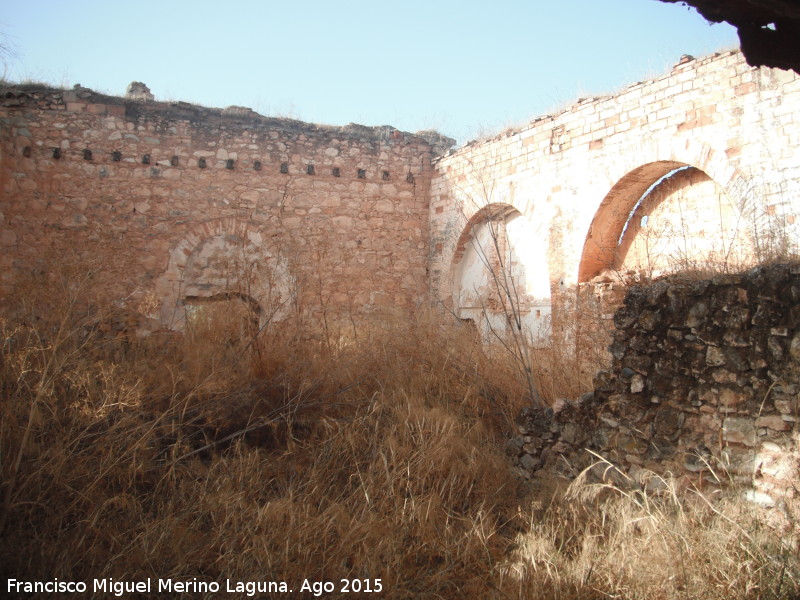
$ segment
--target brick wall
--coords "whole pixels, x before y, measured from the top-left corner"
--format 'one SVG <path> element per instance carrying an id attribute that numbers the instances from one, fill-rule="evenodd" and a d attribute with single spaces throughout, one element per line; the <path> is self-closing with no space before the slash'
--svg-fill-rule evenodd
<path id="1" fill-rule="evenodd" d="M 777 230 L 797 247 L 800 204 L 800 77 L 791 72 L 748 66 L 739 52 L 727 52 L 700 59 L 685 58 L 665 75 L 629 86 L 611 96 L 582 99 L 565 109 L 489 139 L 473 142 L 456 152 L 436 160 L 431 192 L 431 294 L 449 307 L 454 309 L 454 261 L 460 239 L 476 214 L 488 204 L 508 205 L 528 219 L 530 235 L 540 240 L 544 250 L 532 260 L 533 268 L 545 273 L 551 284 L 554 321 L 570 318 L 555 305 L 566 295 L 573 296 L 576 284 L 587 282 L 607 268 L 629 268 L 619 261 L 618 242 L 633 207 L 650 186 L 675 169 L 691 166 L 698 180 L 706 178 L 712 198 L 694 186 L 672 197 L 659 211 L 674 217 L 683 198 L 698 207 L 723 197 L 727 215 L 725 226 L 763 233 Z M 696 227 L 696 232 L 712 238 L 719 232 Z M 706 221 L 702 215 L 689 221 Z"/>

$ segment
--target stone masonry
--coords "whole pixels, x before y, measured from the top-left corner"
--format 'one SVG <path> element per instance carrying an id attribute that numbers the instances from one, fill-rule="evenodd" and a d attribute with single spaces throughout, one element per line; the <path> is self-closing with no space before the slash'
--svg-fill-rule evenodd
<path id="1" fill-rule="evenodd" d="M 772 503 L 794 493 L 798 474 L 798 401 L 800 389 L 800 266 L 776 265 L 755 268 L 742 275 L 721 275 L 709 280 L 664 279 L 646 286 L 632 286 L 614 317 L 616 331 L 610 349 L 614 360 L 610 370 L 597 373 L 594 391 L 575 401 L 561 400 L 553 408 L 527 408 L 518 421 L 520 436 L 509 442 L 509 451 L 528 478 L 541 469 L 560 471 L 572 476 L 595 462 L 594 476 L 658 487 L 663 481 L 650 477 L 651 473 L 683 477 L 702 487 L 734 482 L 754 484 L 762 502 Z"/>
<path id="2" fill-rule="evenodd" d="M 458 265 L 472 230 L 492 214 L 515 219 L 515 236 L 527 241 L 524 273 L 535 310 L 557 324 L 575 304 L 575 287 L 621 264 L 619 241 L 647 188 L 677 169 L 690 168 L 725 206 L 736 227 L 761 232 L 780 226 L 785 237 L 797 240 L 800 191 L 800 126 L 800 78 L 792 72 L 749 67 L 737 51 L 696 60 L 685 56 L 670 73 L 602 98 L 586 98 L 556 114 L 537 118 L 526 126 L 444 155 L 452 141 L 435 134 L 413 135 L 385 127 L 327 127 L 263 117 L 246 108 L 209 109 L 182 103 L 157 103 L 145 84 L 134 82 L 126 99 L 103 96 L 81 87 L 66 91 L 19 87 L 4 89 L 0 101 L 0 293 L 8 294 L 17 276 L 77 248 L 78 259 L 92 258 L 108 281 L 109 296 L 120 299 L 153 298 L 158 306 L 146 313 L 151 327 L 181 327 L 185 306 L 192 301 L 236 296 L 260 307 L 262 319 L 278 319 L 301 307 L 315 314 L 364 315 L 441 303 L 458 314 L 457 289 L 470 291 L 472 282 L 455 280 L 475 270 Z M 655 213 L 669 215 L 669 206 L 682 202 L 671 197 Z M 642 255 L 642 245 L 630 239 L 624 242 Z M 699 207 L 705 191 L 691 199 Z"/>
<path id="3" fill-rule="evenodd" d="M 55 259 L 93 262 L 111 297 L 129 300 L 153 295 L 158 305 L 147 316 L 150 328 L 181 327 L 185 303 L 200 299 L 241 297 L 260 307 L 262 320 L 277 320 L 291 312 L 341 318 L 388 310 L 408 311 L 427 302 L 428 206 L 431 148 L 426 140 L 387 127 L 373 128 L 355 125 L 328 127 L 262 117 L 246 108 L 208 109 L 183 103 L 154 103 L 145 85 L 134 83 L 127 99 L 104 97 L 82 87 L 67 91 L 19 87 L 4 90 L 0 104 L 0 190 L 0 233 L 3 293 L 9 293 L 18 274 L 42 268 Z"/>
<path id="4" fill-rule="evenodd" d="M 539 325 L 537 343 L 544 344 L 592 302 L 610 316 L 631 277 L 651 276 L 712 260 L 726 264 L 796 253 L 800 231 L 800 77 L 790 72 L 748 66 L 739 52 L 726 52 L 698 60 L 685 56 L 669 73 L 601 98 L 585 98 L 559 112 L 453 152 L 452 141 L 434 132 L 406 133 L 387 127 L 330 127 L 263 117 L 244 107 L 210 109 L 183 103 L 159 103 L 144 83 L 133 82 L 126 98 L 107 97 L 78 86 L 71 91 L 19 85 L 0 90 L 0 298 L 25 293 L 25 277 L 90 274 L 108 300 L 137 314 L 138 332 L 182 328 L 191 306 L 219 300 L 243 302 L 264 324 L 303 317 L 320 326 L 440 305 L 462 318 L 479 319 L 493 299 L 483 265 L 505 263 L 529 323 Z M 630 291 L 615 318 L 611 368 L 597 376 L 595 391 L 579 400 L 527 411 L 508 450 L 528 476 L 543 468 L 579 469 L 600 455 L 618 466 L 601 465 L 598 476 L 622 478 L 669 470 L 712 484 L 723 475 L 756 482 L 772 502 L 793 490 L 800 372 L 800 270 L 780 266 L 709 280 L 670 279 Z M 658 252 L 681 259 L 672 265 L 656 260 Z M 493 253 L 482 254 L 479 241 L 494 243 Z"/>
<path id="5" fill-rule="evenodd" d="M 43 270 L 53 260 L 93 260 L 110 296 L 123 303 L 148 298 L 147 328 L 181 328 L 186 306 L 196 301 L 238 298 L 259 309 L 262 320 L 280 320 L 292 312 L 349 318 L 434 304 L 460 314 L 459 297 L 469 300 L 471 312 L 480 312 L 486 300 L 476 292 L 480 260 L 466 248 L 488 220 L 507 219 L 505 250 L 527 288 L 521 291 L 533 316 L 553 321 L 541 327 L 542 344 L 566 322 L 579 301 L 576 289 L 632 263 L 623 250 L 647 259 L 651 248 L 637 240 L 653 230 L 645 221 L 663 217 L 668 224 L 706 224 L 707 213 L 676 219 L 686 206 L 703 207 L 711 197 L 725 222 L 691 230 L 694 251 L 728 258 L 734 247 L 762 253 L 764 231 L 797 245 L 800 207 L 800 77 L 791 72 L 748 66 L 739 52 L 725 52 L 697 60 L 686 56 L 666 75 L 627 87 L 612 96 L 582 99 L 558 113 L 537 118 L 525 126 L 447 153 L 451 141 L 433 133 L 413 135 L 385 127 L 329 127 L 263 117 L 244 107 L 209 109 L 182 103 L 155 103 L 146 85 L 134 81 L 126 99 L 103 96 L 79 86 L 69 91 L 20 86 L 3 89 L 0 101 L 0 293 L 9 294 L 21 274 Z M 641 202 L 652 186 L 671 191 L 658 201 Z M 721 248 L 706 243 L 716 236 L 725 241 Z M 664 178 L 686 180 L 671 186 Z"/>

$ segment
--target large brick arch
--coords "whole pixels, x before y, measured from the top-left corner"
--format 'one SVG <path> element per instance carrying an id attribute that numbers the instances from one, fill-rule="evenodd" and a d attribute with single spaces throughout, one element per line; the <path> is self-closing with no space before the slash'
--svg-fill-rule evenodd
<path id="1" fill-rule="evenodd" d="M 618 163 L 608 170 L 612 183 L 608 192 L 599 202 L 586 232 L 578 266 L 577 282 L 585 282 L 604 270 L 612 267 L 617 259 L 617 244 L 634 206 L 653 184 L 676 169 L 691 167 L 703 172 L 720 187 L 734 206 L 743 207 L 753 190 L 749 182 L 728 163 L 722 152 L 716 151 L 709 145 L 687 136 L 671 140 L 670 144 L 645 143 L 628 153 L 623 153 Z"/>
<path id="2" fill-rule="evenodd" d="M 587 281 L 603 270 L 612 267 L 617 257 L 617 244 L 630 213 L 636 203 L 652 184 L 670 172 L 688 165 L 675 161 L 656 161 L 634 169 L 621 178 L 611 189 L 600 204 L 592 220 L 582 251 L 578 275 L 578 282 Z"/>

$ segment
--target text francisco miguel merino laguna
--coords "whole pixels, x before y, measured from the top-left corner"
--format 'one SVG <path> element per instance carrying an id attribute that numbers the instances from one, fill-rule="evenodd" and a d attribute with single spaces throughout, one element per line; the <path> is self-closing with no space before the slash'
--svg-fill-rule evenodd
<path id="1" fill-rule="evenodd" d="M 26 594 L 41 593 L 107 593 L 119 597 L 129 593 L 209 593 L 223 592 L 242 594 L 253 596 L 257 593 L 293 593 L 285 581 L 237 581 L 226 579 L 223 587 L 217 581 L 202 581 L 195 578 L 188 580 L 159 579 L 155 580 L 149 578 L 139 581 L 117 581 L 112 578 L 93 579 L 90 587 L 85 581 L 61 581 L 57 579 L 46 581 L 31 581 L 12 579 L 7 579 L 7 593 L 22 593 Z M 329 581 L 312 581 L 304 579 L 300 588 L 300 592 L 308 592 L 317 597 L 325 593 L 342 592 L 382 592 L 381 579 L 342 579 L 337 582 Z"/>

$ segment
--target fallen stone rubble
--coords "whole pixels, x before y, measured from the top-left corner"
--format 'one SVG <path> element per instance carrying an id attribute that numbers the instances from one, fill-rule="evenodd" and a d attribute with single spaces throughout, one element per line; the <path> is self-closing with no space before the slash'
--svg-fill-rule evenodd
<path id="1" fill-rule="evenodd" d="M 741 275 L 720 275 L 709 280 L 691 281 L 677 277 L 631 288 L 614 317 L 615 333 L 609 349 L 614 359 L 610 370 L 597 372 L 594 391 L 574 400 L 561 400 L 546 408 L 527 407 L 516 421 L 519 435 L 508 442 L 507 451 L 527 479 L 546 472 L 574 477 L 589 466 L 594 480 L 616 480 L 652 487 L 664 484 L 660 476 L 672 476 L 699 486 L 721 486 L 732 482 L 752 484 L 766 505 L 794 495 L 798 472 L 798 403 L 800 388 L 800 265 L 777 265 L 755 268 Z"/>

